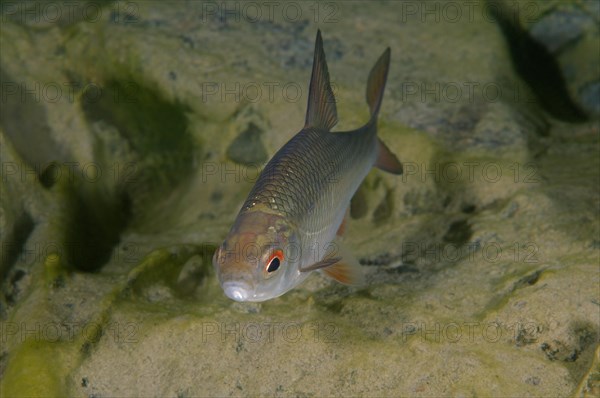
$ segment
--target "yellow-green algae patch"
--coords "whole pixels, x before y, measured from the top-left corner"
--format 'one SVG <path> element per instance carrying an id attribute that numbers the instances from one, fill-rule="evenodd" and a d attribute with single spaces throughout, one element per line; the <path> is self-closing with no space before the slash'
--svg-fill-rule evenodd
<path id="1" fill-rule="evenodd" d="M 8 364 L 3 374 L 1 391 L 5 397 L 40 397 L 68 395 L 68 390 L 63 376 L 78 362 L 78 353 L 73 350 L 72 344 L 43 341 L 36 340 L 39 336 L 23 341 L 11 354 L 8 360 Z"/>

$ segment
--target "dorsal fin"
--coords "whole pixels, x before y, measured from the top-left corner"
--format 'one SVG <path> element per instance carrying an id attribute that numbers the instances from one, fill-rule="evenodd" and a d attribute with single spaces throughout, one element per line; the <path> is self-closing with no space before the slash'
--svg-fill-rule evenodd
<path id="1" fill-rule="evenodd" d="M 329 131 L 338 121 L 334 94 L 331 88 L 328 70 L 326 62 L 320 30 L 318 30 L 316 40 L 314 54 L 313 67 L 309 89 L 308 104 L 305 124 L 305 128 L 310 127 L 315 127 Z"/>
<path id="2" fill-rule="evenodd" d="M 368 80 L 366 96 L 367 102 L 370 108 L 372 119 L 377 116 L 381 104 L 388 73 L 390 61 L 390 48 L 388 47 L 380 57 L 370 72 Z"/>

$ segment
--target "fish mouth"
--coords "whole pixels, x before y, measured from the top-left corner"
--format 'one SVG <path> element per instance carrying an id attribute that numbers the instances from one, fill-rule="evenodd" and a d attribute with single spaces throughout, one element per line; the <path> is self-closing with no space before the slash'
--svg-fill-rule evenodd
<path id="1" fill-rule="evenodd" d="M 233 300 L 240 302 L 249 301 L 252 297 L 252 290 L 250 286 L 246 283 L 238 281 L 228 281 L 223 283 L 222 288 L 226 296 Z"/>

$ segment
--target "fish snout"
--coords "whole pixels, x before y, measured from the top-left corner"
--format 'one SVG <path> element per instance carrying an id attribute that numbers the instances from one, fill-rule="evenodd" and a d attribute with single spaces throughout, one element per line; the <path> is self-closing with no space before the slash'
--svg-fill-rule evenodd
<path id="1" fill-rule="evenodd" d="M 241 281 L 227 281 L 222 284 L 223 290 L 226 296 L 236 301 L 240 302 L 247 301 L 252 295 L 252 290 L 249 284 Z"/>

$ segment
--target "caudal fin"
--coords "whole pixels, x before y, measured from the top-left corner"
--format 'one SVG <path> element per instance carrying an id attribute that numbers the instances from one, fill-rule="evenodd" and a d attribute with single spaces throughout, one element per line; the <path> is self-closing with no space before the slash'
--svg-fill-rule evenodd
<path id="1" fill-rule="evenodd" d="M 381 104 L 386 83 L 390 61 L 390 48 L 388 47 L 380 57 L 370 72 L 367 86 L 366 99 L 369 106 L 372 118 L 376 117 L 379 111 Z"/>
<path id="2" fill-rule="evenodd" d="M 390 48 L 388 47 L 380 57 L 370 72 L 367 85 L 366 99 L 370 108 L 371 116 L 371 122 L 375 123 L 381 104 L 387 79 L 390 61 Z M 401 163 L 385 144 L 378 138 L 377 150 L 378 154 L 374 166 L 382 170 L 398 175 L 403 173 L 403 168 Z"/>
<path id="3" fill-rule="evenodd" d="M 310 127 L 315 127 L 329 131 L 338 122 L 335 98 L 330 83 L 328 70 L 326 62 L 320 30 L 318 30 L 316 40 L 314 54 L 313 66 L 309 90 L 308 104 L 305 124 L 305 128 Z"/>

